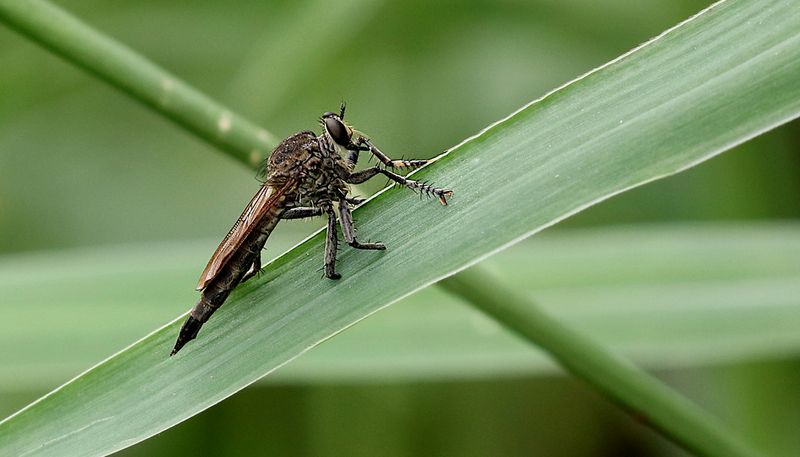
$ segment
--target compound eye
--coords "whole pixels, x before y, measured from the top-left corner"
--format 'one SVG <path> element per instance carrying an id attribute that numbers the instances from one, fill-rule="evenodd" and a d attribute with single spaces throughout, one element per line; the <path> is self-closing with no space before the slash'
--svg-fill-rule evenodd
<path id="1" fill-rule="evenodd" d="M 326 129 L 335 142 L 343 146 L 349 145 L 350 141 L 350 135 L 346 126 L 338 119 L 334 117 L 325 117 L 324 120 Z"/>
<path id="2" fill-rule="evenodd" d="M 333 117 L 335 114 L 332 112 L 325 112 L 322 116 L 322 118 L 326 118 Z"/>

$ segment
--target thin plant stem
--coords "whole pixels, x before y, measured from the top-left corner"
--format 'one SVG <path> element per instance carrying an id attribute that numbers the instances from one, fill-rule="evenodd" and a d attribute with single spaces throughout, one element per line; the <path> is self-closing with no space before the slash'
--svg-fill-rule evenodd
<path id="1" fill-rule="evenodd" d="M 39 0 L 0 0 L 0 19 L 10 27 L 70 62 L 103 80 L 151 108 L 165 117 L 250 167 L 256 167 L 277 143 L 271 134 L 225 107 L 124 45 L 94 29 L 74 16 L 47 1 Z"/>
<path id="2" fill-rule="evenodd" d="M 761 455 L 739 440 L 716 419 L 686 398 L 626 360 L 605 349 L 601 345 L 546 314 L 540 307 L 526 297 L 513 290 L 479 267 L 473 267 L 439 282 L 448 292 L 464 299 L 526 340 L 545 350 L 567 370 L 599 390 L 625 409 L 636 419 L 658 430 L 696 455 L 710 457 L 752 457 Z"/>

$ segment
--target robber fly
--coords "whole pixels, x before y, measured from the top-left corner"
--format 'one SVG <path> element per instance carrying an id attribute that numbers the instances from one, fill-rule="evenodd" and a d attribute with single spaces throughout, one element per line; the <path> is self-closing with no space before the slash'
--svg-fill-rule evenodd
<path id="1" fill-rule="evenodd" d="M 363 201 L 348 197 L 349 184 L 358 184 L 380 174 L 400 185 L 437 198 L 445 206 L 452 191 L 408 179 L 388 169 L 412 169 L 428 164 L 428 160 L 393 160 L 374 146 L 368 138 L 344 122 L 345 107 L 342 103 L 339 113 L 325 112 L 320 120 L 323 131 L 321 136 L 306 130 L 284 139 L 274 150 L 265 163 L 265 181 L 216 250 L 202 273 L 197 288 L 202 295 L 183 325 L 171 354 L 175 354 L 188 342 L 196 337 L 201 327 L 223 303 L 234 288 L 254 276 L 261 268 L 261 251 L 274 227 L 283 219 L 295 219 L 327 215 L 327 234 L 324 258 L 324 275 L 330 279 L 340 279 L 335 267 L 337 246 L 337 213 L 346 243 L 356 249 L 385 250 L 383 243 L 360 243 L 356 238 L 350 206 Z M 361 151 L 372 153 L 382 164 L 359 171 L 354 170 Z"/>

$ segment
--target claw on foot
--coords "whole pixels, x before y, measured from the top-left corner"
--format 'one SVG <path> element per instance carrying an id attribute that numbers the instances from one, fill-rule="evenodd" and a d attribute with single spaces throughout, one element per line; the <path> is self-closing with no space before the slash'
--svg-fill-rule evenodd
<path id="1" fill-rule="evenodd" d="M 448 204 L 447 200 L 445 199 L 448 197 L 452 197 L 453 193 L 453 192 L 449 190 L 445 190 L 437 195 L 439 200 L 442 205 L 447 206 Z"/>

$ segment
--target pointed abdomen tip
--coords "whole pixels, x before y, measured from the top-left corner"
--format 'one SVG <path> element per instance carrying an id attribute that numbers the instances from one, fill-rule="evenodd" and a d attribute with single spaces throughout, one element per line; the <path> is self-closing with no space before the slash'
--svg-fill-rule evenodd
<path id="1" fill-rule="evenodd" d="M 179 352 L 185 344 L 194 339 L 195 339 L 203 323 L 190 315 L 184 323 L 180 331 L 174 347 L 169 355 L 171 357 Z"/>

